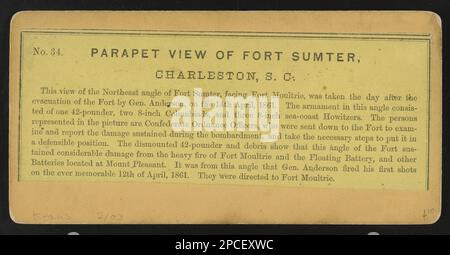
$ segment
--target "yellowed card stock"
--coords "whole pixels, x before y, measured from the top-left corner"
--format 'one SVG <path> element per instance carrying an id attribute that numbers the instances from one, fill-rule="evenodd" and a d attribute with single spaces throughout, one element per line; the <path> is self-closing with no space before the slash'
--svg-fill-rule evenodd
<path id="1" fill-rule="evenodd" d="M 435 222 L 440 215 L 441 173 L 441 29 L 439 16 L 429 12 L 70 12 L 23 12 L 16 14 L 11 22 L 10 84 L 10 209 L 13 220 L 20 223 L 194 223 L 427 224 Z"/>

